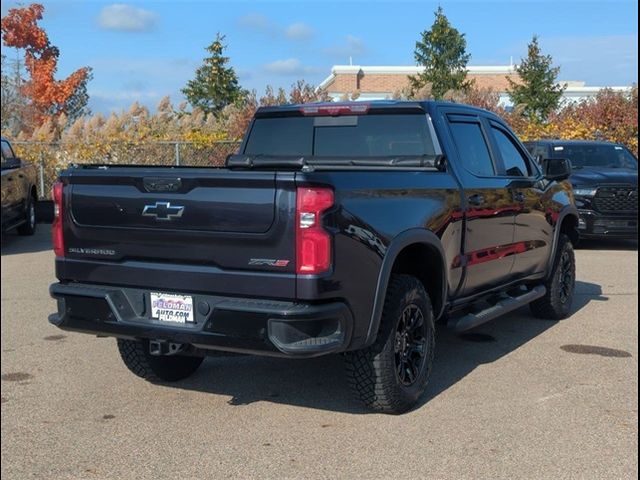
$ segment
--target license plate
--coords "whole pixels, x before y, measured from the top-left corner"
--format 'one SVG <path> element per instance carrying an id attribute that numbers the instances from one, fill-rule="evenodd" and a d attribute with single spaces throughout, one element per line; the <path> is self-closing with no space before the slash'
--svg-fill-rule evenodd
<path id="1" fill-rule="evenodd" d="M 194 323 L 193 300 L 192 296 L 161 293 L 157 292 L 150 292 L 151 306 L 151 317 L 158 320 L 166 322 L 183 323 Z"/>

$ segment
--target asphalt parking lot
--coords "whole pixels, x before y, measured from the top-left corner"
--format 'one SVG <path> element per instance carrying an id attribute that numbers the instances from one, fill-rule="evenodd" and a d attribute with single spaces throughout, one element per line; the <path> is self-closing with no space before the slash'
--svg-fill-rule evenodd
<path id="1" fill-rule="evenodd" d="M 573 316 L 559 323 L 532 319 L 526 308 L 481 327 L 467 337 L 458 337 L 443 328 L 438 328 L 436 361 L 428 392 L 419 408 L 400 417 L 368 413 L 352 400 L 343 377 L 341 356 L 307 360 L 289 360 L 239 356 L 208 358 L 194 377 L 174 385 L 149 385 L 128 372 L 119 359 L 114 340 L 64 332 L 48 324 L 47 316 L 55 307 L 46 290 L 54 278 L 48 228 L 42 224 L 36 237 L 3 236 L 1 270 L 2 478 L 130 478 L 134 479 L 187 478 L 455 478 L 562 478 L 611 479 L 638 478 L 638 265 L 637 242 L 595 243 L 577 251 L 578 283 Z"/>

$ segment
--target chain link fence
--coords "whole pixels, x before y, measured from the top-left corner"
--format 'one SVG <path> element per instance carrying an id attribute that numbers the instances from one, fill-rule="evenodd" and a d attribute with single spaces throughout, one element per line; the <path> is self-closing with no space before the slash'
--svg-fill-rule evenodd
<path id="1" fill-rule="evenodd" d="M 87 143 L 15 141 L 11 143 L 18 157 L 37 166 L 38 172 L 38 193 L 41 199 L 50 199 L 51 187 L 61 171 L 73 164 L 145 165 L 182 166 L 199 166 L 204 167 L 224 165 L 227 156 L 237 151 L 240 143 L 227 141 L 204 144 L 185 142 L 160 141 L 154 142 L 103 142 Z"/>

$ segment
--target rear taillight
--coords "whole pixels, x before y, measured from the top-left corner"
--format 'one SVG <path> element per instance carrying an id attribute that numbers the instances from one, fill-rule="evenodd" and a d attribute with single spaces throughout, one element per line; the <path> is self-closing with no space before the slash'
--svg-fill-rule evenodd
<path id="1" fill-rule="evenodd" d="M 52 195 L 54 210 L 54 217 L 52 225 L 52 237 L 53 249 L 56 256 L 63 257 L 65 253 L 62 219 L 63 219 L 63 184 L 60 182 L 55 182 L 52 188 Z"/>
<path id="2" fill-rule="evenodd" d="M 318 274 L 327 271 L 331 265 L 331 239 L 329 233 L 322 227 L 321 214 L 334 204 L 333 190 L 327 188 L 301 187 L 297 190 L 296 217 L 296 271 L 300 274 Z"/>

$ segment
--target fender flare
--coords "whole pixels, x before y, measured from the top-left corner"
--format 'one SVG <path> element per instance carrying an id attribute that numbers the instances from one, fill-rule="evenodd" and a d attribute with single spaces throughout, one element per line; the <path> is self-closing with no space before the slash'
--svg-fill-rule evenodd
<path id="1" fill-rule="evenodd" d="M 437 319 L 442 313 L 446 304 L 448 289 L 446 263 L 444 250 L 442 246 L 441 241 L 432 231 L 421 228 L 413 228 L 404 231 L 393 238 L 387 249 L 379 272 L 375 295 L 375 299 L 366 339 L 365 346 L 369 346 L 375 342 L 380 325 L 388 284 L 391 276 L 391 272 L 396 259 L 400 252 L 405 248 L 411 245 L 418 244 L 423 244 L 432 248 L 437 252 L 440 259 L 441 281 L 443 286 L 441 294 L 440 310 L 433 313 Z"/>
<path id="2" fill-rule="evenodd" d="M 547 268 L 546 272 L 545 279 L 548 279 L 551 273 L 553 267 L 553 263 L 556 255 L 557 247 L 559 240 L 561 229 L 562 224 L 567 216 L 574 216 L 577 224 L 579 217 L 579 213 L 577 209 L 574 205 L 565 205 L 561 210 L 559 214 L 555 225 L 553 238 L 553 242 L 550 255 L 547 264 Z"/>

